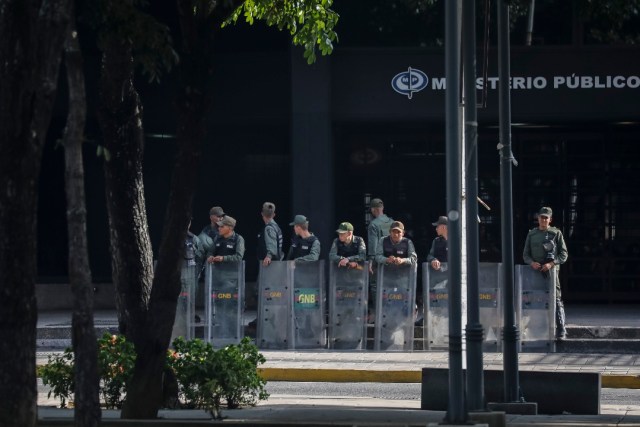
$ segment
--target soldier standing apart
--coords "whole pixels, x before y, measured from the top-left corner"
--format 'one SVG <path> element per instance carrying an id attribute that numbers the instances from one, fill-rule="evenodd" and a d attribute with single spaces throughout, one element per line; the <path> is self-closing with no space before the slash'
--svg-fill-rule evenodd
<path id="1" fill-rule="evenodd" d="M 413 265 L 417 265 L 417 254 L 413 242 L 409 239 L 404 237 L 404 226 L 402 222 L 398 221 L 394 221 L 391 225 L 390 235 L 381 239 L 377 247 L 375 260 L 377 264 L 398 265 L 406 264 Z"/>
<path id="2" fill-rule="evenodd" d="M 360 262 L 366 261 L 366 246 L 363 238 L 358 236 L 354 236 L 353 231 L 354 229 L 352 224 L 348 222 L 342 222 L 336 231 L 338 234 L 338 238 L 334 239 L 329 254 L 329 261 L 338 263 L 338 267 L 358 268 Z"/>
<path id="3" fill-rule="evenodd" d="M 552 280 L 556 291 L 556 310 L 555 314 L 556 324 L 556 339 L 563 340 L 566 338 L 566 333 L 564 307 L 561 296 L 561 289 L 559 279 L 559 266 L 567 261 L 568 256 L 568 252 L 562 232 L 557 228 L 550 226 L 552 219 L 552 209 L 549 207 L 543 207 L 539 210 L 537 218 L 538 222 L 538 227 L 530 230 L 526 238 L 523 254 L 523 258 L 525 263 L 535 270 L 540 271 L 544 277 Z"/>
<path id="4" fill-rule="evenodd" d="M 292 240 L 292 243 L 287 256 L 287 260 L 294 260 L 297 262 L 315 261 L 319 260 L 321 247 L 318 238 L 309 231 L 309 223 L 307 219 L 304 215 L 296 215 L 293 221 L 288 225 L 293 226 L 295 235 Z"/>
<path id="5" fill-rule="evenodd" d="M 367 228 L 368 236 L 367 244 L 368 250 L 368 259 L 373 261 L 376 255 L 378 243 L 384 237 L 389 236 L 391 225 L 393 220 L 384 213 L 384 205 L 382 200 L 378 198 L 375 198 L 370 201 L 370 210 L 373 217 Z"/>
<path id="6" fill-rule="evenodd" d="M 371 214 L 373 218 L 370 222 L 367 229 L 367 248 L 368 260 L 371 261 L 370 265 L 369 288 L 369 316 L 371 320 L 375 316 L 373 312 L 375 308 L 376 294 L 377 287 L 376 282 L 377 279 L 374 268 L 374 263 L 378 244 L 383 237 L 389 236 L 391 224 L 393 219 L 384 214 L 384 205 L 382 200 L 378 198 L 371 199 L 369 206 Z"/>
<path id="7" fill-rule="evenodd" d="M 266 267 L 274 260 L 278 261 L 282 260 L 284 255 L 282 247 L 283 238 L 282 231 L 274 219 L 275 215 L 275 205 L 270 202 L 264 202 L 261 212 L 261 216 L 265 225 L 263 231 L 258 236 L 258 243 L 257 256 L 260 263 Z"/>
<path id="8" fill-rule="evenodd" d="M 440 216 L 436 222 L 432 223 L 436 228 L 437 237 L 433 240 L 427 260 L 434 270 L 440 270 L 442 266 L 442 263 L 448 263 L 448 244 L 447 240 L 448 236 L 448 218 L 445 216 Z"/>
<path id="9" fill-rule="evenodd" d="M 213 250 L 209 252 L 207 260 L 209 263 L 232 262 L 242 261 L 245 250 L 245 243 L 243 237 L 238 234 L 234 231 L 236 224 L 236 220 L 230 216 L 226 216 L 217 222 L 218 229 L 218 233 L 213 242 Z"/>

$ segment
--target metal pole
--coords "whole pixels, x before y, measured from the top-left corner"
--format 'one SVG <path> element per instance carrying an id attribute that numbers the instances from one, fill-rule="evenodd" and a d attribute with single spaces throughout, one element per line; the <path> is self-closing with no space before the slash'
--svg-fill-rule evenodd
<path id="1" fill-rule="evenodd" d="M 466 355 L 467 361 L 466 387 L 467 391 L 468 410 L 485 410 L 483 367 L 483 327 L 480 323 L 478 270 L 479 256 L 478 206 L 477 149 L 477 132 L 476 69 L 476 49 L 475 0 L 465 0 L 463 4 L 463 85 L 465 116 L 466 166 L 466 193 L 467 265 L 467 320 L 466 333 L 467 351 Z"/>
<path id="2" fill-rule="evenodd" d="M 461 253 L 461 194 L 460 163 L 461 141 L 459 104 L 460 96 L 460 83 L 459 79 L 460 65 L 460 0 L 446 0 L 445 5 L 445 74 L 447 85 L 445 99 L 446 123 L 446 183 L 448 226 L 448 241 L 450 257 L 448 274 L 449 294 L 449 403 L 444 423 L 462 424 L 467 422 L 467 413 L 464 400 L 464 385 L 462 367 L 461 286 L 461 259 L 457 255 Z"/>
<path id="3" fill-rule="evenodd" d="M 501 205 L 502 219 L 501 223 L 502 239 L 502 262 L 504 285 L 504 320 L 503 337 L 504 395 L 505 403 L 520 401 L 518 367 L 518 347 L 519 333 L 515 317 L 515 302 L 513 236 L 512 185 L 511 166 L 515 161 L 511 149 L 510 73 L 509 16 L 509 7 L 504 0 L 498 0 L 498 51 L 499 73 L 499 112 L 500 142 L 498 146 L 500 154 L 501 190 Z"/>
<path id="4" fill-rule="evenodd" d="M 534 21 L 535 0 L 530 0 L 530 2 L 528 14 L 527 29 L 526 36 L 525 45 L 530 46 L 532 45 L 532 37 Z"/>

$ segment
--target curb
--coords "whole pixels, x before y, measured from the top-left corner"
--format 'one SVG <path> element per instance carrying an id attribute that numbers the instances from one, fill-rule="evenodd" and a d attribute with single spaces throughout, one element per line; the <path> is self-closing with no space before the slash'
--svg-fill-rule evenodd
<path id="1" fill-rule="evenodd" d="M 392 383 L 422 383 L 422 371 L 395 370 L 389 371 L 362 370 L 321 369 L 311 368 L 307 369 L 299 368 L 258 368 L 258 372 L 265 381 L 314 382 L 369 382 Z M 631 375 L 601 374 L 601 388 L 617 388 L 640 389 L 640 375 Z"/>
<path id="2" fill-rule="evenodd" d="M 298 368 L 258 368 L 258 372 L 264 380 L 271 381 L 308 382 L 369 382 L 392 383 L 421 383 L 421 371 L 395 370 L 389 371 L 367 370 L 323 369 L 309 368 L 310 369 Z"/>

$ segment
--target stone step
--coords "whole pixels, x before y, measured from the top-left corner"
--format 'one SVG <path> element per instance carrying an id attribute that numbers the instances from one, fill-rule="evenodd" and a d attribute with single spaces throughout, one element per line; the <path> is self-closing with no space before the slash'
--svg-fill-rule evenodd
<path id="1" fill-rule="evenodd" d="M 569 338 L 565 340 L 556 342 L 556 352 L 567 353 L 590 353 L 613 354 L 631 354 L 640 352 L 640 339 L 616 339 L 598 338 L 594 339 L 578 338 Z"/>
<path id="2" fill-rule="evenodd" d="M 640 339 L 640 328 L 636 327 L 606 326 L 571 326 L 567 326 L 568 337 L 572 339 L 574 338 L 589 339 Z"/>

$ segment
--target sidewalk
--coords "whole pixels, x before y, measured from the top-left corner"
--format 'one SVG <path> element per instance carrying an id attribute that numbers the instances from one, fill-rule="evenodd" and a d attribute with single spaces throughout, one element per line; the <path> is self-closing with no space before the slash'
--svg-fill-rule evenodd
<path id="1" fill-rule="evenodd" d="M 321 349 L 304 351 L 284 350 L 261 350 L 267 361 L 261 368 L 263 377 L 270 381 L 402 382 L 421 383 L 421 369 L 426 367 L 437 368 L 448 368 L 448 351 L 442 350 L 403 352 L 339 351 Z M 598 372 L 602 374 L 602 388 L 640 388 L 640 352 L 599 353 L 595 352 L 563 352 L 561 344 L 556 353 L 519 353 L 519 371 L 553 371 Z M 630 330 L 640 334 L 640 307 L 630 306 L 581 306 L 567 307 L 567 326 L 570 331 L 587 329 L 591 335 L 602 336 L 618 331 Z M 39 313 L 38 324 L 38 343 L 37 364 L 45 364 L 50 353 L 60 351 L 70 345 L 71 312 L 65 311 Z M 98 331 L 117 331 L 117 318 L 114 310 L 95 312 L 94 322 Z M 503 370 L 503 354 L 484 352 L 483 357 L 485 370 Z M 621 339 L 617 345 L 621 348 L 638 339 Z M 245 324 L 256 315 L 248 314 L 245 319 Z"/>

